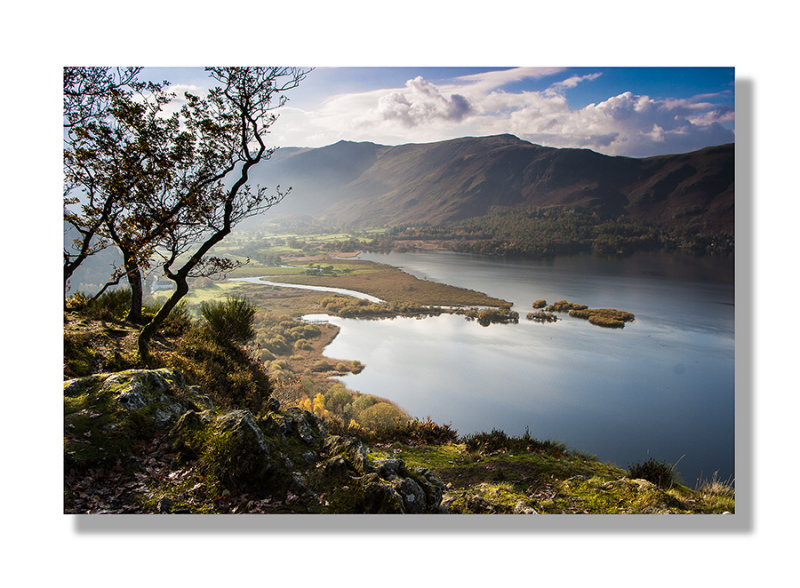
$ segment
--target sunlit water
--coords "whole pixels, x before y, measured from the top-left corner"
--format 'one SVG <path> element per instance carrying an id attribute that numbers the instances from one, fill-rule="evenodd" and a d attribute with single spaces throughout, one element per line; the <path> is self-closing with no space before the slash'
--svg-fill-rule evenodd
<path id="1" fill-rule="evenodd" d="M 228 281 L 235 281 L 252 283 L 257 284 L 292 288 L 341 294 L 369 301 L 375 303 L 383 302 L 381 299 L 371 295 L 352 290 L 332 287 L 296 284 L 289 284 L 282 282 L 275 282 L 267 280 L 271 276 L 257 276 L 246 278 L 229 278 Z"/>
<path id="2" fill-rule="evenodd" d="M 734 316 L 731 260 L 688 258 L 657 254 L 638 255 L 621 261 L 582 256 L 543 261 L 500 261 L 467 255 L 435 252 L 401 254 L 366 254 L 361 257 L 397 266 L 420 277 L 478 290 L 513 302 L 520 315 L 520 324 L 483 326 L 452 315 L 424 319 L 400 318 L 379 321 L 331 318 L 342 330 L 324 353 L 331 358 L 359 360 L 367 366 L 362 373 L 341 378 L 349 388 L 390 399 L 414 416 L 452 425 L 460 434 L 501 429 L 510 434 L 522 434 L 527 427 L 535 438 L 555 439 L 624 467 L 650 457 L 675 463 L 684 481 L 692 486 L 699 477 L 709 478 L 716 470 L 723 479 L 734 476 Z M 534 299 L 565 299 L 595 307 L 610 307 L 633 312 L 637 319 L 622 329 L 604 329 L 565 315 L 558 323 L 540 324 L 525 320 Z"/>

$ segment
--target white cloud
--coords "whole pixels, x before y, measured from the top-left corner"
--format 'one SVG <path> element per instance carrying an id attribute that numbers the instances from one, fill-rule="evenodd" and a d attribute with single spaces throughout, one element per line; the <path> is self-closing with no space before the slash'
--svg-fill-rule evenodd
<path id="1" fill-rule="evenodd" d="M 453 82 L 458 85 L 468 85 L 474 90 L 480 92 L 488 92 L 492 90 L 523 79 L 538 79 L 559 73 L 567 69 L 562 67 L 518 67 L 502 70 L 498 70 L 458 77 Z"/>
<path id="2" fill-rule="evenodd" d="M 657 124 L 654 124 L 652 130 L 648 135 L 652 141 L 659 143 L 664 142 L 664 129 Z"/>
<path id="3" fill-rule="evenodd" d="M 208 93 L 208 89 L 197 85 L 189 84 L 172 84 L 168 86 L 168 91 L 169 91 L 175 94 L 175 99 L 185 101 L 184 96 L 186 92 L 197 96 L 204 96 Z"/>
<path id="4" fill-rule="evenodd" d="M 167 117 L 179 111 L 187 102 L 185 98 L 185 92 L 202 97 L 208 94 L 208 89 L 196 85 L 184 84 L 171 84 L 164 89 L 169 94 L 174 94 L 170 101 L 161 108 L 161 116 Z M 153 101 L 153 94 L 146 94 L 144 95 L 134 95 L 134 100 L 141 101 Z"/>
<path id="5" fill-rule="evenodd" d="M 444 95 L 434 84 L 425 81 L 420 75 L 412 80 L 408 80 L 404 91 L 395 92 L 382 96 L 378 101 L 377 109 L 380 117 L 386 120 L 396 119 L 406 126 L 413 127 L 439 119 L 459 122 L 474 111 L 466 97 L 459 94 Z"/>
<path id="6" fill-rule="evenodd" d="M 721 124 L 730 123 L 735 121 L 735 112 L 733 109 L 725 108 L 715 108 L 695 116 L 687 118 L 693 124 L 699 126 L 709 126 L 715 124 Z"/>
<path id="7" fill-rule="evenodd" d="M 564 90 L 576 87 L 580 82 L 587 81 L 591 81 L 596 79 L 602 75 L 602 73 L 599 72 L 590 74 L 582 76 L 572 76 L 562 81 L 554 83 L 545 93 L 555 94 L 562 93 Z"/>
<path id="8" fill-rule="evenodd" d="M 504 84 L 528 77 L 543 77 L 559 73 L 562 69 L 517 68 L 459 77 L 448 83 L 435 84 L 419 76 L 407 81 L 404 87 L 332 96 L 316 110 L 285 109 L 274 129 L 273 136 L 280 145 L 322 146 L 343 139 L 390 144 L 437 141 L 458 137 L 511 133 L 535 143 L 559 147 L 582 147 L 613 155 L 647 156 L 661 153 L 690 151 L 708 145 L 733 141 L 733 132 L 722 126 L 734 120 L 733 108 L 720 108 L 709 102 L 710 95 L 687 98 L 656 99 L 628 91 L 578 109 L 571 108 L 567 99 L 570 89 L 600 77 L 600 73 L 569 77 L 551 84 L 542 91 L 509 92 L 503 89 Z"/>

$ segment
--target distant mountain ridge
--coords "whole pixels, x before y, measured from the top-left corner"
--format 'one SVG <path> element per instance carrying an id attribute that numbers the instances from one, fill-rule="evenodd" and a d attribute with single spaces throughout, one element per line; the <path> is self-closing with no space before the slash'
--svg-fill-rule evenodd
<path id="1" fill-rule="evenodd" d="M 720 145 L 689 153 L 645 158 L 609 156 L 586 149 L 542 147 L 507 134 L 483 137 L 468 137 L 432 143 L 391 146 L 343 141 L 321 148 L 281 148 L 271 160 L 255 168 L 252 181 L 266 185 L 292 186 L 292 194 L 272 210 L 271 218 L 289 215 L 306 215 L 348 226 L 359 227 L 425 223 L 436 225 L 486 214 L 493 207 L 511 208 L 556 206 L 587 209 L 608 220 L 617 218 L 671 227 L 682 226 L 734 234 L 734 144 Z"/>

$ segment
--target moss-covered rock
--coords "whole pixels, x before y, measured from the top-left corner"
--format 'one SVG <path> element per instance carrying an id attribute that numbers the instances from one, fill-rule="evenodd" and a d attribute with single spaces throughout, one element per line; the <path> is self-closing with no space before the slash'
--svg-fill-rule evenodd
<path id="1" fill-rule="evenodd" d="M 328 436 L 323 443 L 323 450 L 328 457 L 323 463 L 321 470 L 331 488 L 329 501 L 336 512 L 369 513 L 441 513 L 441 502 L 444 485 L 431 471 L 424 468 L 408 468 L 403 460 L 392 458 L 379 458 L 371 460 L 363 443 L 356 438 L 343 436 Z"/>
<path id="2" fill-rule="evenodd" d="M 259 511 L 363 513 L 441 513 L 445 486 L 435 473 L 417 463 L 410 467 L 404 460 L 367 447 L 358 437 L 328 435 L 322 420 L 312 413 L 298 408 L 281 409 L 277 401 L 268 405 L 269 411 L 257 418 L 249 409 L 218 410 L 198 386 L 187 386 L 182 373 L 171 369 L 129 370 L 113 374 L 98 374 L 65 382 L 65 456 L 71 481 L 85 493 L 84 472 L 96 476 L 95 466 L 115 468 L 131 466 L 124 487 L 138 497 L 145 512 L 227 512 L 243 500 Z M 151 472 L 152 452 L 158 446 L 161 473 Z"/>
<path id="3" fill-rule="evenodd" d="M 443 494 L 445 489 L 445 485 L 439 477 L 429 469 L 422 467 L 415 467 L 407 469 L 407 474 L 410 478 L 414 479 L 423 491 L 425 498 L 425 507 L 424 512 L 439 512 L 443 510 L 442 505 Z"/>
<path id="4" fill-rule="evenodd" d="M 70 468 L 81 468 L 115 462 L 129 454 L 135 440 L 152 437 L 155 431 L 165 430 L 187 411 L 201 408 L 206 404 L 202 398 L 196 398 L 192 391 L 188 390 L 183 375 L 173 369 L 154 370 L 128 370 L 116 373 L 104 373 L 66 381 L 64 385 L 65 465 Z"/>
<path id="5" fill-rule="evenodd" d="M 203 413 L 191 410 L 184 413 L 177 421 L 170 431 L 169 436 L 172 444 L 172 448 L 178 451 L 179 456 L 185 460 L 189 460 L 196 459 L 201 453 L 204 447 L 206 440 L 206 431 L 208 426 L 213 419 L 213 414 L 210 410 Z"/>
<path id="6" fill-rule="evenodd" d="M 285 457 L 274 442 L 266 437 L 250 411 L 246 410 L 233 410 L 217 416 L 211 424 L 205 428 L 204 440 L 199 459 L 210 476 L 226 488 L 252 492 L 260 494 L 282 484 L 287 469 Z"/>
<path id="7" fill-rule="evenodd" d="M 359 439 L 352 437 L 332 435 L 325 438 L 323 442 L 323 451 L 329 456 L 335 456 L 340 455 L 348 462 L 349 466 L 361 475 L 373 472 L 375 468 L 370 463 L 367 457 L 366 450 L 363 444 Z"/>
<path id="8" fill-rule="evenodd" d="M 323 421 L 311 412 L 294 407 L 288 409 L 283 413 L 284 421 L 284 429 L 287 434 L 296 434 L 303 442 L 308 443 L 321 442 L 327 435 L 326 429 Z"/>

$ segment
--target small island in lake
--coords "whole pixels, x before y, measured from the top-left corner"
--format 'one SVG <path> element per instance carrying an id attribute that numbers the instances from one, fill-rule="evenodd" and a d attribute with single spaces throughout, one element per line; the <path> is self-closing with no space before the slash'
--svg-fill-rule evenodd
<path id="1" fill-rule="evenodd" d="M 541 310 L 533 313 L 528 313 L 526 316 L 527 319 L 537 322 L 555 322 L 559 320 L 557 316 L 551 312 Z"/>
<path id="2" fill-rule="evenodd" d="M 636 316 L 630 312 L 607 308 L 591 309 L 586 305 L 569 302 L 563 299 L 547 306 L 545 300 L 539 299 L 532 304 L 534 309 L 545 309 L 527 315 L 527 319 L 538 322 L 554 322 L 558 320 L 554 312 L 568 312 L 570 317 L 585 319 L 594 325 L 609 328 L 623 328 L 626 322 L 632 322 Z"/>

